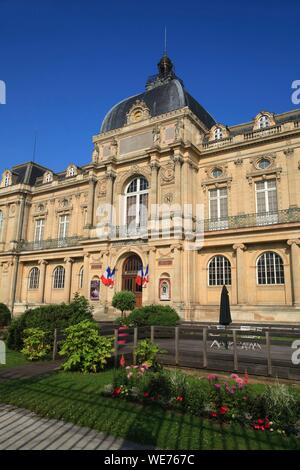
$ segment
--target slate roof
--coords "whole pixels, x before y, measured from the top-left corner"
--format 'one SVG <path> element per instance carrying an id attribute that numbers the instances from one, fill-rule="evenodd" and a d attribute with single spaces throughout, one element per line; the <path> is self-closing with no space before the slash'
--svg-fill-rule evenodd
<path id="1" fill-rule="evenodd" d="M 216 122 L 211 116 L 185 89 L 181 81 L 176 77 L 168 82 L 139 94 L 125 99 L 110 109 L 103 121 L 100 132 L 102 133 L 123 127 L 127 121 L 127 114 L 134 103 L 138 100 L 144 101 L 149 108 L 150 116 L 154 117 L 188 106 L 191 110 L 209 130 Z"/>

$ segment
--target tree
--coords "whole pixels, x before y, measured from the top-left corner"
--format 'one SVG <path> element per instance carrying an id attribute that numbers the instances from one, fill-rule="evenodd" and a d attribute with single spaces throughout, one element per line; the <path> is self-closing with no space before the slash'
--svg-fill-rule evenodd
<path id="1" fill-rule="evenodd" d="M 136 302 L 135 296 L 133 292 L 124 290 L 114 294 L 112 301 L 112 306 L 122 311 L 121 312 L 122 318 L 126 316 L 124 312 L 129 310 L 132 311 L 135 306 L 135 302 Z"/>
<path id="2" fill-rule="evenodd" d="M 11 320 L 11 313 L 7 306 L 5 304 L 1 303 L 0 304 L 0 327 L 7 326 L 10 324 Z"/>

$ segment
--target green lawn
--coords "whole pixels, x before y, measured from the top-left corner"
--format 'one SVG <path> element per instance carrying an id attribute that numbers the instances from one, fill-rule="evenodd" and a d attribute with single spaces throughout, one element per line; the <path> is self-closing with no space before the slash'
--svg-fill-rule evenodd
<path id="1" fill-rule="evenodd" d="M 19 352 L 7 349 L 6 354 L 6 365 L 0 364 L 0 369 L 3 368 L 8 368 L 18 366 L 23 364 L 28 363 L 24 355 Z"/>
<path id="2" fill-rule="evenodd" d="M 118 399 L 104 398 L 101 394 L 101 390 L 104 385 L 111 382 L 112 370 L 94 375 L 60 372 L 46 377 L 28 380 L 13 380 L 0 383 L 0 401 L 27 408 L 34 411 L 43 416 L 65 420 L 137 442 L 153 445 L 159 448 L 192 450 L 201 449 L 294 449 L 299 448 L 299 441 L 293 438 L 287 438 L 267 432 L 256 432 L 238 425 L 222 425 L 210 420 L 205 420 L 187 414 L 183 415 L 174 411 L 167 411 L 154 404 L 144 406 Z"/>

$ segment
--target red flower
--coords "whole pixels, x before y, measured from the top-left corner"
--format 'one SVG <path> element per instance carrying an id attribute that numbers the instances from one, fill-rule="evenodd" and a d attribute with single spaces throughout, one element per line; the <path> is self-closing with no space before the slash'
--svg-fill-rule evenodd
<path id="1" fill-rule="evenodd" d="M 145 398 L 149 397 L 149 392 L 144 392 L 143 395 Z"/>
<path id="2" fill-rule="evenodd" d="M 258 419 L 257 422 L 258 425 L 263 425 L 264 424 L 264 420 L 262 419 Z"/>
<path id="3" fill-rule="evenodd" d="M 225 415 L 229 410 L 230 409 L 226 406 L 221 406 L 219 410 L 219 411 L 221 415 Z"/>
<path id="4" fill-rule="evenodd" d="M 126 363 L 126 362 L 123 354 L 120 359 L 120 367 L 124 367 Z"/>
<path id="5" fill-rule="evenodd" d="M 116 387 L 113 392 L 113 396 L 115 397 L 119 396 L 122 390 L 122 387 Z"/>
<path id="6" fill-rule="evenodd" d="M 183 396 L 177 396 L 176 399 L 176 401 L 181 402 L 185 399 L 184 398 Z"/>
<path id="7" fill-rule="evenodd" d="M 215 418 L 217 417 L 217 413 L 213 411 L 210 412 L 210 417 Z"/>

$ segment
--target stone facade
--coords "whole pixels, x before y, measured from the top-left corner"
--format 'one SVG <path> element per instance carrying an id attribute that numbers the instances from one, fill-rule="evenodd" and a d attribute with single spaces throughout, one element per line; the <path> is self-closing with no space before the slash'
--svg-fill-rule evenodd
<path id="1" fill-rule="evenodd" d="M 263 111 L 250 123 L 230 127 L 217 123 L 210 127 L 203 123 L 188 105 L 153 117 L 148 102 L 138 99 L 131 104 L 123 126 L 99 133 L 93 137 L 94 148 L 90 162 L 82 167 L 70 164 L 66 171 L 56 173 L 33 162 L 19 165 L 3 173 L 0 192 L 0 301 L 10 306 L 16 316 L 28 307 L 52 303 L 69 302 L 75 292 L 85 295 L 94 305 L 96 318 L 111 318 L 116 314 L 111 306 L 113 293 L 123 288 L 126 275 L 124 267 L 129 255 L 136 255 L 144 267 L 149 266 L 149 283 L 138 293 L 143 304 L 158 303 L 175 306 L 184 320 L 217 321 L 221 287 L 226 282 L 230 296 L 233 319 L 237 321 L 261 321 L 300 322 L 300 110 L 276 115 Z M 176 216 L 181 213 L 185 204 L 193 208 L 190 217 L 192 236 L 194 242 L 197 206 L 202 204 L 203 214 L 200 225 L 204 228 L 203 246 L 188 250 L 186 233 L 176 226 Z M 137 178 L 133 193 L 149 207 L 146 230 L 142 233 L 139 226 L 134 234 L 127 232 L 130 183 Z M 107 267 L 116 268 L 115 286 L 111 288 L 100 285 L 100 293 L 93 296 L 90 289 L 99 287 L 99 279 Z M 171 234 L 162 238 L 162 227 L 169 207 L 171 215 Z M 109 221 L 103 207 L 112 204 L 115 211 Z M 153 204 L 163 204 L 156 211 L 152 210 Z M 149 230 L 156 223 L 157 234 Z M 109 232 L 112 223 L 114 230 Z"/>

